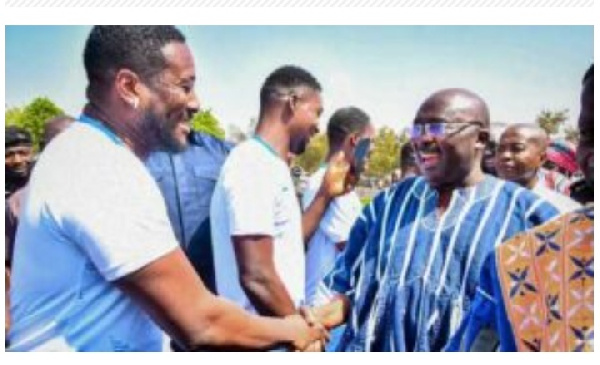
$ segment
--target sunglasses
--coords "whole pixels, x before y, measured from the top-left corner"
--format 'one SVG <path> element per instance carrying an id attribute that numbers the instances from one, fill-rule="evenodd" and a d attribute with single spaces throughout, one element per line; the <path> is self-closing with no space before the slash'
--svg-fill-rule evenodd
<path id="1" fill-rule="evenodd" d="M 452 122 L 450 123 L 446 121 L 437 121 L 433 122 L 415 122 L 410 129 L 410 139 L 418 139 L 426 135 L 428 135 L 434 138 L 444 138 L 457 133 L 472 125 L 483 126 L 483 123 L 478 121 L 464 122 Z"/>

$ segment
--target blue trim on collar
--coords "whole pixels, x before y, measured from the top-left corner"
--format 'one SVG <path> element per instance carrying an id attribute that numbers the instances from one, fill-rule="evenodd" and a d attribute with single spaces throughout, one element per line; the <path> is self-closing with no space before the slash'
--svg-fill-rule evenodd
<path id="1" fill-rule="evenodd" d="M 119 137 L 103 123 L 100 121 L 84 114 L 81 114 L 78 120 L 82 123 L 86 124 L 94 128 L 100 132 L 108 138 L 114 143 L 118 145 L 124 145 L 123 140 Z"/>
<path id="2" fill-rule="evenodd" d="M 264 147 L 270 152 L 274 155 L 279 158 L 281 158 L 281 157 L 277 151 L 269 144 L 263 139 L 260 136 L 256 135 L 255 135 L 251 137 L 253 138 L 251 139 L 255 140 Z"/>

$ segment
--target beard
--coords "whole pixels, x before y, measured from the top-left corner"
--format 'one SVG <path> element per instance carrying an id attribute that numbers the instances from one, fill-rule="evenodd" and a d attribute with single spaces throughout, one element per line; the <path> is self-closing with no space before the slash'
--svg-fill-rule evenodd
<path id="1" fill-rule="evenodd" d="M 142 130 L 146 131 L 150 150 L 157 150 L 175 153 L 182 152 L 187 146 L 187 140 L 181 141 L 175 136 L 177 122 L 173 122 L 164 117 L 162 117 L 149 110 L 144 113 Z"/>

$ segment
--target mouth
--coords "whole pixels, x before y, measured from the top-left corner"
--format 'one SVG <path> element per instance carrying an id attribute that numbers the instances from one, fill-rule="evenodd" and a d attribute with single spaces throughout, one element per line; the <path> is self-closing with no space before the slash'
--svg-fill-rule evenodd
<path id="1" fill-rule="evenodd" d="M 418 158 L 420 162 L 421 167 L 425 170 L 430 170 L 438 166 L 441 159 L 441 150 L 437 145 L 433 143 L 428 143 L 430 144 L 425 144 L 418 146 L 417 151 Z"/>

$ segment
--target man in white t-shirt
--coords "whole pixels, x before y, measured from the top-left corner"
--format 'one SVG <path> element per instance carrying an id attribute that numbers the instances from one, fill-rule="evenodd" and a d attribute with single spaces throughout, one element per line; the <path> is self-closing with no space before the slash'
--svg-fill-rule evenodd
<path id="1" fill-rule="evenodd" d="M 330 200 L 344 191 L 344 179 L 348 166 L 341 157 L 337 158 L 328 173 L 312 205 L 302 215 L 286 158 L 290 153 L 298 154 L 302 153 L 310 139 L 318 130 L 318 120 L 322 112 L 321 87 L 316 79 L 306 71 L 296 66 L 284 66 L 269 74 L 260 91 L 260 114 L 256 134 L 233 150 L 223 166 L 211 203 L 211 224 L 217 288 L 217 293 L 234 301 L 248 311 L 273 316 L 285 316 L 295 313 L 304 300 L 304 244 L 314 232 Z"/>
<path id="2" fill-rule="evenodd" d="M 41 155 L 31 178 L 22 212 L 14 253 L 10 311 L 13 322 L 9 334 L 12 351 L 160 351 L 162 346 L 162 329 L 183 347 L 189 349 L 209 345 L 223 347 L 265 349 L 284 344 L 303 350 L 324 336 L 319 328 L 308 326 L 300 316 L 274 319 L 249 315 L 233 304 L 214 296 L 206 289 L 179 247 L 169 224 L 164 203 L 158 189 L 142 162 L 150 151 L 160 148 L 175 151 L 185 148 L 190 130 L 189 121 L 199 106 L 194 90 L 195 72 L 193 58 L 182 34 L 173 26 L 94 26 L 86 42 L 84 60 L 88 81 L 87 96 L 89 101 L 78 122 L 53 141 Z"/>
<path id="3" fill-rule="evenodd" d="M 343 250 L 350 231 L 361 210 L 361 204 L 358 194 L 353 190 L 336 198 L 331 202 L 319 224 L 318 228 L 308 244 L 308 250 L 306 260 L 306 300 L 309 305 L 313 306 L 317 288 L 320 282 L 333 267 L 338 254 Z M 355 165 L 354 157 L 356 148 L 361 140 L 372 138 L 374 131 L 368 115 L 363 111 L 354 107 L 348 107 L 337 110 L 331 117 L 327 127 L 327 135 L 329 150 L 325 163 L 311 176 L 302 200 L 302 205 L 305 210 L 310 206 L 321 185 L 326 171 L 326 167 L 330 160 L 342 150 L 350 167 Z"/>
<path id="4" fill-rule="evenodd" d="M 545 180 L 540 178 L 540 170 L 546 159 L 546 153 L 548 142 L 548 136 L 542 128 L 531 124 L 515 124 L 508 127 L 502 134 L 499 140 L 496 158 L 496 168 L 499 178 L 514 182 L 529 189 L 553 205 L 563 213 L 571 212 L 581 206 L 569 197 L 558 192 L 547 186 Z"/>

